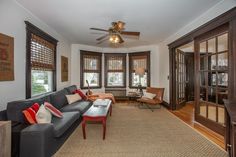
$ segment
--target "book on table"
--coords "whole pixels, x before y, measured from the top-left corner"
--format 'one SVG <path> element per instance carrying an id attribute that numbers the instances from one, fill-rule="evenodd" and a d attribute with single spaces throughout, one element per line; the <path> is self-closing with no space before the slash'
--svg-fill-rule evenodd
<path id="1" fill-rule="evenodd" d="M 93 102 L 93 105 L 96 107 L 107 107 L 108 103 L 110 100 L 108 99 L 97 99 L 97 100 Z"/>

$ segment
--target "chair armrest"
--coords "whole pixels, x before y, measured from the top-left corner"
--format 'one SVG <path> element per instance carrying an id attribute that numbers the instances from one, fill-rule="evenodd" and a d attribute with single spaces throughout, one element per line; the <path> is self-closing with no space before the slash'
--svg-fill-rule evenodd
<path id="1" fill-rule="evenodd" d="M 51 147 L 53 146 L 53 142 L 54 134 L 53 129 L 54 129 L 52 124 L 34 124 L 36 125 L 31 125 L 21 131 L 20 146 L 20 156 L 24 157 L 26 156 L 43 157 L 47 157 L 52 156 L 53 149 L 52 151 Z"/>

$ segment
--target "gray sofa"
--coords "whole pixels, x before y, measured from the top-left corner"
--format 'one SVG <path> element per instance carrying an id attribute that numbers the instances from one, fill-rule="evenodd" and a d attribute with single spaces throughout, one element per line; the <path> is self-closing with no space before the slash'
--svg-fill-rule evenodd
<path id="1" fill-rule="evenodd" d="M 74 85 L 64 89 L 38 98 L 23 100 L 19 101 L 9 102 L 7 106 L 7 119 L 16 122 L 25 123 L 25 119 L 21 111 L 29 107 L 36 102 L 40 104 L 44 103 L 45 101 L 49 102 L 63 113 L 63 117 L 62 119 L 54 117 L 52 119 L 52 124 L 38 124 L 30 125 L 23 129 L 20 134 L 20 140 L 19 151 L 20 157 L 49 157 L 53 155 L 61 146 L 70 135 L 77 127 L 80 123 L 82 119 L 82 114 L 88 110 L 92 104 L 92 101 L 87 101 L 81 100 L 72 104 L 68 105 L 68 103 L 65 95 L 70 94 L 78 88 Z"/>

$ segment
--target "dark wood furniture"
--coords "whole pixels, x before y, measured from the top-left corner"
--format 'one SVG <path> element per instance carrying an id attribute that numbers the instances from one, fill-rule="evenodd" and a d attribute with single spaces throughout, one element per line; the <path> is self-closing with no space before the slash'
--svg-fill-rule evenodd
<path id="1" fill-rule="evenodd" d="M 225 114 L 226 123 L 225 140 L 225 147 L 228 152 L 230 156 L 231 157 L 236 157 L 236 103 L 230 103 L 227 101 L 225 101 L 225 109 L 226 107 Z"/>
<path id="2" fill-rule="evenodd" d="M 112 105 L 111 100 L 107 99 L 104 99 L 106 106 L 101 106 L 93 104 L 83 115 L 82 126 L 83 134 L 83 138 L 86 139 L 86 133 L 85 129 L 86 125 L 86 122 L 101 122 L 103 126 L 103 140 L 105 140 L 106 128 L 106 122 L 108 114 L 109 112 L 111 117 L 112 111 Z"/>

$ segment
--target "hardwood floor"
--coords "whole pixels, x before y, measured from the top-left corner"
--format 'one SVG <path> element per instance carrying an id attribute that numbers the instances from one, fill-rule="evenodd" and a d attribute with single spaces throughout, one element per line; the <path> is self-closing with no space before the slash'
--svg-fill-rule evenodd
<path id="1" fill-rule="evenodd" d="M 169 111 L 171 112 L 182 120 L 189 125 L 198 131 L 216 144 L 222 148 L 225 149 L 224 137 L 218 134 L 202 125 L 194 121 L 194 108 L 193 104 L 189 103 L 187 103 L 184 107 L 179 110 L 175 111 Z"/>

